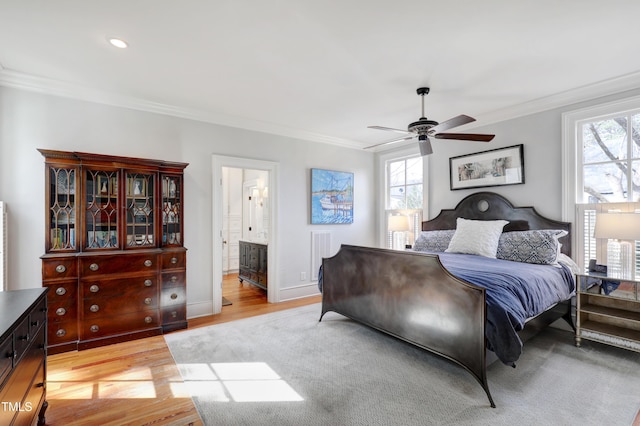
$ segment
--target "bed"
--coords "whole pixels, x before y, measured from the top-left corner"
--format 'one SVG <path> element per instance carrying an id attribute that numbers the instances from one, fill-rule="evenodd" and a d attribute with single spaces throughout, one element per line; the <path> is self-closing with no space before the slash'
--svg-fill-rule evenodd
<path id="1" fill-rule="evenodd" d="M 550 219 L 538 214 L 533 207 L 515 207 L 503 197 L 491 192 L 481 192 L 468 195 L 454 209 L 444 210 L 434 219 L 422 223 L 422 233 L 416 242 L 417 250 L 403 251 L 343 245 L 335 256 L 323 259 L 319 283 L 322 293 L 322 308 L 320 320 L 330 310 L 453 361 L 471 373 L 484 389 L 491 406 L 496 407 L 488 387 L 486 367 L 495 360 L 514 366 L 522 350 L 522 343 L 553 322 L 563 317 L 573 328 L 570 302 L 575 289 L 571 259 L 571 224 Z M 470 239 L 476 242 L 493 241 L 498 251 L 494 257 L 468 253 L 453 244 L 469 230 L 484 236 Z M 510 305 L 514 300 L 518 310 Z"/>

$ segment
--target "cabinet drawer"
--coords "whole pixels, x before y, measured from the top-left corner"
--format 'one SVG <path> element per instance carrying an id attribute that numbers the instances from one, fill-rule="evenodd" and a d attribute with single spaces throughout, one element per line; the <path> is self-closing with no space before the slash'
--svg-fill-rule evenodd
<path id="1" fill-rule="evenodd" d="M 75 300 L 77 295 L 77 280 L 70 280 L 57 282 L 53 283 L 45 283 L 44 286 L 48 287 L 49 291 L 47 295 L 49 305 L 56 303 L 60 303 L 66 300 Z"/>
<path id="2" fill-rule="evenodd" d="M 123 333 L 159 327 L 158 314 L 158 310 L 146 310 L 146 311 L 123 313 L 124 314 L 108 317 L 102 317 L 89 320 L 83 322 L 81 330 L 81 340 L 88 340 L 107 336 L 120 333 Z"/>
<path id="3" fill-rule="evenodd" d="M 9 335 L 3 342 L 0 342 L 0 389 L 2 389 L 4 381 L 11 371 L 13 367 L 13 335 Z"/>
<path id="4" fill-rule="evenodd" d="M 51 324 L 56 323 L 68 321 L 75 321 L 77 318 L 77 303 L 75 299 L 71 300 L 70 299 L 66 300 L 63 300 L 56 303 L 51 303 L 49 306 L 48 315 L 49 327 L 51 327 Z"/>
<path id="5" fill-rule="evenodd" d="M 169 288 L 166 288 L 162 290 L 161 302 L 163 307 L 169 305 L 173 305 L 186 304 L 186 291 L 185 287 L 173 287 Z"/>
<path id="6" fill-rule="evenodd" d="M 38 413 L 41 401 L 43 402 L 45 390 L 45 373 L 44 362 L 42 362 L 39 367 L 28 390 L 25 400 L 22 403 L 15 420 L 15 425 L 26 425 L 31 424 L 34 413 Z"/>
<path id="7" fill-rule="evenodd" d="M 80 258 L 80 273 L 82 277 L 112 274 L 116 273 L 119 274 L 141 272 L 148 272 L 157 271 L 158 267 L 158 255 L 155 253 L 136 253 L 132 254 L 126 254 L 93 256 L 89 256 Z"/>
<path id="8" fill-rule="evenodd" d="M 54 323 L 49 322 L 47 329 L 47 333 L 48 345 L 52 346 L 58 344 L 70 342 L 78 340 L 78 333 L 77 318 L 56 322 Z"/>
<path id="9" fill-rule="evenodd" d="M 172 251 L 170 252 L 166 252 L 162 254 L 162 268 L 164 269 L 185 268 L 186 262 L 186 252 L 182 251 Z"/>
<path id="10" fill-rule="evenodd" d="M 82 301 L 82 321 L 90 321 L 98 317 L 119 315 L 126 312 L 136 312 L 158 307 L 158 295 L 157 291 L 154 287 L 153 289 L 148 289 L 126 297 L 94 298 L 87 298 Z"/>
<path id="11" fill-rule="evenodd" d="M 167 288 L 171 287 L 184 286 L 186 281 L 186 273 L 183 271 L 178 271 L 174 272 L 166 272 L 162 274 L 162 288 Z"/>
<path id="12" fill-rule="evenodd" d="M 162 316 L 163 324 L 169 323 L 176 322 L 186 321 L 186 305 L 182 304 L 184 305 L 179 305 L 167 307 L 162 308 Z"/>
<path id="13" fill-rule="evenodd" d="M 77 266 L 77 260 L 74 256 L 67 258 L 61 258 L 43 259 L 42 269 L 43 267 L 43 280 L 53 279 L 57 279 L 77 277 L 78 273 Z"/>
<path id="14" fill-rule="evenodd" d="M 33 337 L 30 333 L 29 324 L 29 320 L 27 316 L 14 331 L 14 346 L 16 357 L 14 365 L 23 357 L 26 352 L 26 350 L 29 346 Z"/>
<path id="15" fill-rule="evenodd" d="M 123 300 L 129 297 L 134 297 L 141 294 L 149 294 L 148 291 L 156 292 L 158 287 L 157 282 L 157 275 L 145 275 L 145 276 L 121 278 L 115 279 L 87 279 L 81 280 L 81 299 L 101 299 L 105 298 L 118 297 Z"/>
<path id="16" fill-rule="evenodd" d="M 47 299 L 42 299 L 36 306 L 33 310 L 29 316 L 29 332 L 32 336 L 37 333 L 39 328 L 42 327 L 47 319 Z"/>
<path id="17" fill-rule="evenodd" d="M 21 361 L 15 364 L 13 373 L 10 377 L 5 387 L 0 392 L 0 401 L 14 403 L 21 402 L 25 396 L 25 392 L 29 385 L 33 380 L 45 357 L 44 340 L 44 330 L 41 330 L 33 339 L 33 344 L 29 345 L 28 349 L 25 353 Z M 4 413 L 1 408 L 0 413 Z"/>

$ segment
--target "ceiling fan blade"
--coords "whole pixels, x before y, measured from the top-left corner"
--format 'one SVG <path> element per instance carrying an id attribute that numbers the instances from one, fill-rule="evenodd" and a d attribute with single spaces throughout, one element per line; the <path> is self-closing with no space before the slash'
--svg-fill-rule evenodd
<path id="1" fill-rule="evenodd" d="M 406 130 L 404 130 L 392 128 L 380 126 L 368 126 L 368 128 L 372 129 L 388 131 L 392 131 L 398 133 L 406 134 L 410 134 L 410 132 Z"/>
<path id="2" fill-rule="evenodd" d="M 374 145 L 366 147 L 363 149 L 368 149 L 380 146 L 387 145 L 403 141 L 409 140 L 414 138 L 416 136 L 406 136 L 408 137 L 400 138 L 384 142 Z"/>
<path id="3" fill-rule="evenodd" d="M 430 129 L 430 134 L 441 132 L 446 130 L 466 124 L 473 122 L 475 119 L 469 116 L 465 115 L 460 115 L 443 122 L 442 122 L 435 126 Z"/>
<path id="4" fill-rule="evenodd" d="M 448 139 L 465 140 L 483 142 L 488 142 L 492 140 L 495 136 L 490 134 L 479 134 L 457 133 L 439 133 L 432 136 L 438 139 Z"/>

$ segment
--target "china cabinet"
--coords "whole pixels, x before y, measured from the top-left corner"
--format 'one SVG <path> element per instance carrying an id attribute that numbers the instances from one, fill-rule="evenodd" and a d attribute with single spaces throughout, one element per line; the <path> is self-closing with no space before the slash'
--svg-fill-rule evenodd
<path id="1" fill-rule="evenodd" d="M 184 246 L 183 177 L 187 163 L 39 149 L 45 160 L 45 253 L 42 257 L 43 286 L 49 287 L 49 326 L 48 341 L 50 353 L 87 348 L 148 336 L 186 327 L 186 250 Z"/>

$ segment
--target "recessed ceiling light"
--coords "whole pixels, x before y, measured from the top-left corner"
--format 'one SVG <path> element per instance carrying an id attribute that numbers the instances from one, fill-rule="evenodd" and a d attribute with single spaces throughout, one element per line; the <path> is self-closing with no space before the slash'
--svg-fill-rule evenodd
<path id="1" fill-rule="evenodd" d="M 123 49 L 128 47 L 128 44 L 123 40 L 116 38 L 108 38 L 109 43 L 116 47 Z"/>

